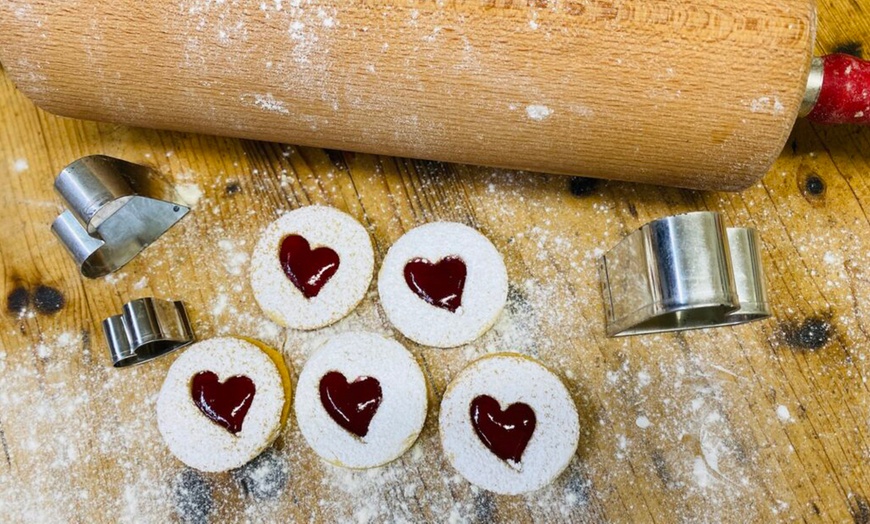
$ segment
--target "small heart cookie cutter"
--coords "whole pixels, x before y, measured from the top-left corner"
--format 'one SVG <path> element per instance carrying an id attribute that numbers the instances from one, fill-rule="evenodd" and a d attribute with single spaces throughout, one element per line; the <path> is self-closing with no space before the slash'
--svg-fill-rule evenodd
<path id="1" fill-rule="evenodd" d="M 68 204 L 68 208 L 52 223 L 52 230 L 63 243 L 79 267 L 81 274 L 88 278 L 98 278 L 109 274 L 121 268 L 185 216 L 191 210 L 178 202 L 179 196 L 170 185 L 161 181 L 150 168 L 103 155 L 95 155 L 82 158 L 70 164 L 61 171 L 55 182 L 55 188 Z"/>
<path id="2" fill-rule="evenodd" d="M 153 360 L 191 344 L 194 339 L 194 334 L 183 302 L 158 299 L 148 297 L 129 302 L 123 306 L 122 314 L 105 319 L 102 326 L 114 367 L 118 368 L 134 366 Z"/>
<path id="3" fill-rule="evenodd" d="M 740 324 L 764 319 L 770 316 L 765 277 L 760 254 L 760 242 L 757 232 L 750 228 L 725 228 L 721 215 L 713 212 L 698 212 L 664 218 L 647 224 L 624 239 L 601 259 L 599 267 L 605 306 L 607 336 L 614 337 L 707 328 Z"/>

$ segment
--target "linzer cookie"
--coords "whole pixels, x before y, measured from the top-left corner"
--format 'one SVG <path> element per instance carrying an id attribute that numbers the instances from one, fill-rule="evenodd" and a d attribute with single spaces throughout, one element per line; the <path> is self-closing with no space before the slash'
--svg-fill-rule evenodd
<path id="1" fill-rule="evenodd" d="M 367 231 L 353 217 L 333 208 L 318 206 L 309 206 L 287 213 L 269 226 L 259 240 L 252 258 L 251 282 L 256 299 L 265 313 L 273 320 L 282 326 L 306 330 L 316 329 L 334 323 L 348 314 L 365 296 L 373 274 L 374 260 L 372 245 Z"/>
<path id="2" fill-rule="evenodd" d="M 538 362 L 518 354 L 503 353 L 482 358 L 465 368 L 448 387 L 441 404 L 439 426 L 444 453 L 452 464 L 467 480 L 480 487 L 501 494 L 514 495 L 536 490 L 552 482 L 568 465 L 577 448 L 579 437 L 579 420 L 575 404 L 561 380 Z"/>
<path id="3" fill-rule="evenodd" d="M 507 273 L 502 256 L 488 239 L 474 229 L 458 223 L 436 222 L 415 228 L 400 238 L 390 249 L 379 273 L 378 288 L 382 305 L 391 323 L 408 338 L 424 345 L 447 348 L 469 343 L 483 334 L 494 324 L 505 304 L 508 288 Z"/>
<path id="4" fill-rule="evenodd" d="M 205 472 L 220 472 L 240 467 L 260 454 L 277 436 L 289 412 L 291 394 L 289 374 L 280 353 L 257 342 L 234 338 L 216 338 L 194 344 L 173 363 L 161 389 L 157 404 L 158 427 L 171 452 L 188 466 Z"/>
<path id="5" fill-rule="evenodd" d="M 336 465 L 357 469 L 376 467 L 398 458 L 415 442 L 425 421 L 428 403 L 426 381 L 414 357 L 398 342 L 370 333 L 350 332 L 327 339 L 310 357 L 299 378 L 295 403 L 296 418 L 303 436 L 315 452 L 325 460 Z"/>

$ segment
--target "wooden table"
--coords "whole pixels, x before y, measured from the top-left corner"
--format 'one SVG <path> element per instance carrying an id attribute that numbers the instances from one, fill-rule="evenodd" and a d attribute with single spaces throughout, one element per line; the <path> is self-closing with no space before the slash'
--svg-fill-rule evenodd
<path id="1" fill-rule="evenodd" d="M 870 523 L 870 269 L 870 183 L 870 133 L 867 129 L 814 127 L 800 121 L 784 153 L 763 182 L 741 194 L 706 193 L 538 175 L 130 128 L 58 118 L 37 109 L 0 76 L 0 207 L 3 310 L 0 319 L 0 521 L 216 521 L 519 521 L 764 522 L 788 520 Z M 307 448 L 292 418 L 272 450 L 250 465 L 231 474 L 207 475 L 185 469 L 164 447 L 156 427 L 153 404 L 172 357 L 133 369 L 111 369 L 99 323 L 129 300 L 144 296 L 184 299 L 188 304 L 199 339 L 224 334 L 253 336 L 281 348 L 298 375 L 313 339 L 354 328 L 396 336 L 413 350 L 431 380 L 432 400 L 428 423 L 416 447 L 396 463 L 372 472 L 348 472 L 324 464 Z M 267 321 L 252 298 L 246 266 L 258 233 L 283 211 L 314 203 L 334 206 L 355 215 L 374 235 L 377 262 L 404 231 L 432 220 L 452 220 L 478 227 L 504 253 L 512 285 L 507 309 L 496 327 L 479 342 L 456 350 L 426 349 L 403 339 L 386 321 L 374 289 L 349 319 L 314 334 L 282 330 Z M 605 337 L 595 264 L 601 253 L 648 220 L 697 209 L 722 212 L 728 225 L 755 226 L 761 233 L 774 313 L 772 320 L 740 327 L 614 340 Z M 450 379 L 470 360 L 496 350 L 515 350 L 537 357 L 562 375 L 576 399 L 583 429 L 576 460 L 554 485 L 526 497 L 495 497 L 464 482 L 441 455 L 435 423 L 438 401 Z M 193 213 L 121 272 L 102 280 L 84 281 L 48 227 L 63 207 L 52 187 L 53 177 L 71 160 L 98 152 L 153 166 L 196 202 Z M 870 5 L 863 1 L 829 0 L 821 4 L 818 52 L 870 50 Z"/>

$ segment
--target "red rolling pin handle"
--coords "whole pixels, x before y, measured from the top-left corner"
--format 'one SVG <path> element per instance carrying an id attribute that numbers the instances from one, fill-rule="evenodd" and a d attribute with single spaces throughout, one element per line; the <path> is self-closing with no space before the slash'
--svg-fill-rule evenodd
<path id="1" fill-rule="evenodd" d="M 833 54 L 821 58 L 822 78 L 817 101 L 807 117 L 812 122 L 823 124 L 870 124 L 870 62 L 845 54 Z"/>

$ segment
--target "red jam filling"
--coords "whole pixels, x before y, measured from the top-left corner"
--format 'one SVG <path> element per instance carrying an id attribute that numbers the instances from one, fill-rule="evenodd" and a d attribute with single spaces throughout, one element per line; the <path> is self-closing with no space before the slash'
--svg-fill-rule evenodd
<path id="1" fill-rule="evenodd" d="M 191 385 L 191 395 L 195 404 L 204 415 L 233 434 L 237 434 L 242 430 L 242 426 L 256 392 L 255 386 L 252 380 L 245 376 L 234 376 L 221 383 L 216 374 L 210 371 L 203 371 L 193 377 Z"/>
<path id="2" fill-rule="evenodd" d="M 519 463 L 536 427 L 536 416 L 531 407 L 523 403 L 513 403 L 506 410 L 502 411 L 498 401 L 489 396 L 483 395 L 475 398 L 472 402 L 470 408 L 470 416 L 475 432 L 486 447 L 502 460 Z"/>
<path id="3" fill-rule="evenodd" d="M 404 269 L 405 280 L 410 289 L 423 300 L 432 305 L 455 313 L 461 306 L 464 287 L 467 274 L 467 267 L 463 260 L 455 256 L 448 256 L 433 264 L 429 260 L 418 258 L 407 263 Z"/>
<path id="4" fill-rule="evenodd" d="M 300 235 L 289 235 L 282 241 L 279 256 L 281 266 L 287 276 L 296 287 L 309 299 L 316 297 L 324 286 L 338 270 L 340 262 L 338 254 L 333 250 L 327 247 L 321 247 L 312 250 L 308 241 Z"/>
<path id="5" fill-rule="evenodd" d="M 360 377 L 349 384 L 344 375 L 339 372 L 332 371 L 323 376 L 319 385 L 320 397 L 323 407 L 334 421 L 346 430 L 361 438 L 367 435 L 371 421 L 376 413 L 382 400 L 382 393 L 380 382 L 372 377 Z"/>

